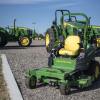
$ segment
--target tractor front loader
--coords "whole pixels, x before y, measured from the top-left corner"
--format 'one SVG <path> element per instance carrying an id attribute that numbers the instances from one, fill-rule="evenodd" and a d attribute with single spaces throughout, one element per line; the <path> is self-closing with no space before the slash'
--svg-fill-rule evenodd
<path id="1" fill-rule="evenodd" d="M 81 13 L 72 13 L 68 10 L 57 10 L 55 14 L 55 16 L 57 12 L 61 12 L 60 25 L 57 24 L 57 15 L 55 18 L 55 22 L 53 22 L 53 26 L 49 29 L 47 30 L 46 35 L 46 48 L 50 55 L 48 59 L 48 67 L 46 67 L 38 69 L 27 70 L 25 75 L 26 79 L 26 86 L 31 89 L 36 88 L 37 84 L 38 83 L 42 83 L 51 85 L 59 87 L 61 94 L 65 95 L 70 93 L 72 86 L 77 87 L 81 89 L 88 87 L 92 85 L 94 81 L 98 79 L 100 75 L 100 62 L 99 64 L 100 58 L 100 54 L 99 56 L 100 50 L 100 33 L 97 34 L 94 30 L 96 30 L 96 28 L 90 25 L 90 18 L 88 18 L 85 14 Z M 98 61 L 95 59 L 98 55 L 99 59 Z M 80 19 L 79 17 L 80 16 L 84 19 Z M 73 21 L 73 17 L 74 15 L 74 19 Z"/>

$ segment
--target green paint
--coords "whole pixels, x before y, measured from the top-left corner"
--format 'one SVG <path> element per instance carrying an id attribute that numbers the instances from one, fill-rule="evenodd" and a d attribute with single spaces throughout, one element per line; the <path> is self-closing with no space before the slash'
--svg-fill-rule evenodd
<path id="1" fill-rule="evenodd" d="M 55 57 L 54 62 L 53 68 L 56 68 L 61 69 L 67 72 L 68 71 L 69 72 L 75 69 L 76 63 L 76 59 L 66 58 L 56 58 Z"/>

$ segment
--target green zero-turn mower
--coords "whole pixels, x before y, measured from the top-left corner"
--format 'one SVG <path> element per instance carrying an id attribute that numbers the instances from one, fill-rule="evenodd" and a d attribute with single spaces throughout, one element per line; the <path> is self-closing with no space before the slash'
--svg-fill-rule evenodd
<path id="1" fill-rule="evenodd" d="M 18 41 L 18 44 L 23 47 L 31 46 L 29 45 L 33 42 L 32 41 L 33 30 L 29 28 L 23 27 L 17 27 L 15 23 L 16 21 L 16 19 L 14 19 L 14 23 L 13 27 L 9 27 L 9 26 L 5 28 L 1 27 L 0 28 L 0 47 L 4 47 L 8 42 L 15 41 L 13 42 Z"/>
<path id="2" fill-rule="evenodd" d="M 69 94 L 72 87 L 77 87 L 81 89 L 85 88 L 91 85 L 94 81 L 98 79 L 100 75 L 100 27 L 98 26 L 91 26 L 90 23 L 90 18 L 88 18 L 85 14 L 81 13 L 70 13 L 70 11 L 68 10 L 57 10 L 55 14 L 56 15 L 55 20 L 55 22 L 53 22 L 53 26 L 51 28 L 47 30 L 46 35 L 46 47 L 48 52 L 49 50 L 50 55 L 48 59 L 48 67 L 46 67 L 38 69 L 33 69 L 27 70 L 25 75 L 26 79 L 26 86 L 31 89 L 36 88 L 37 84 L 38 83 L 42 83 L 51 85 L 59 87 L 61 94 L 66 95 L 64 94 Z M 61 12 L 60 25 L 58 25 L 57 18 L 57 12 Z M 79 17 L 79 16 L 83 17 L 83 19 Z"/>

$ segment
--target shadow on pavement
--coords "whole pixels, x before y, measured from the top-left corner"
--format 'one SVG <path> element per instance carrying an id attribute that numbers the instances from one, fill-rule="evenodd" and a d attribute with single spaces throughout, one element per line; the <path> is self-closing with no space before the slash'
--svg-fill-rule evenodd
<path id="1" fill-rule="evenodd" d="M 6 46 L 4 47 L 0 47 L 0 50 L 13 49 L 25 49 L 26 47 L 14 46 Z"/>
<path id="2" fill-rule="evenodd" d="M 45 47 L 45 45 L 32 45 L 29 47 Z"/>
<path id="3" fill-rule="evenodd" d="M 14 46 L 10 46 L 0 47 L 0 50 L 4 50 L 11 49 L 25 49 L 33 47 L 45 47 L 45 45 L 32 45 L 28 47 L 26 47 Z"/>
<path id="4" fill-rule="evenodd" d="M 82 92 L 88 91 L 95 90 L 100 88 L 100 79 L 94 82 L 93 83 L 92 85 L 86 88 L 82 89 L 78 89 L 72 90 L 70 94 L 72 94 Z"/>

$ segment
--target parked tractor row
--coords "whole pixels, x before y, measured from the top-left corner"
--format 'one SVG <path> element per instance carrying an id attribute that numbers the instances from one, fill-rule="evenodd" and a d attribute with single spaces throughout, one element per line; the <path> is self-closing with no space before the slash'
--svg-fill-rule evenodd
<path id="1" fill-rule="evenodd" d="M 18 41 L 19 45 L 23 47 L 25 47 L 30 46 L 30 45 L 32 41 L 33 30 L 29 28 L 23 27 L 17 27 L 15 23 L 16 21 L 16 19 L 14 19 L 14 23 L 13 27 L 9 27 L 9 26 L 5 28 L 0 27 L 0 47 L 6 46 L 5 45 L 9 42 L 14 41 Z"/>
<path id="2" fill-rule="evenodd" d="M 8 26 L 4 28 L 2 27 L 0 27 L 0 47 L 4 47 L 8 42 L 18 42 L 19 46 L 23 47 L 27 47 L 31 45 L 32 41 L 32 39 L 44 39 L 44 36 L 41 34 L 37 34 L 35 28 L 34 30 L 26 27 L 20 27 L 16 26 L 16 19 L 14 19 L 14 25 L 11 27 Z"/>

